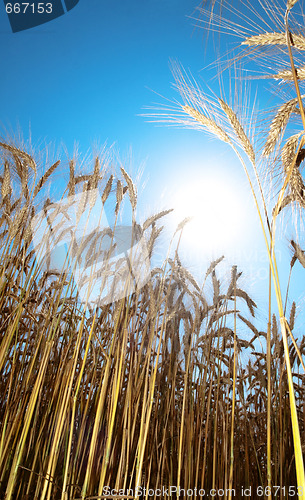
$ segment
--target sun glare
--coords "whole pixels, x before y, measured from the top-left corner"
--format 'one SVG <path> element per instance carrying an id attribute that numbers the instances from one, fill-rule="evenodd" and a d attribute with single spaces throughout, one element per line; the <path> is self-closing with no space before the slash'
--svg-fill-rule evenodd
<path id="1" fill-rule="evenodd" d="M 212 259 L 224 254 L 228 257 L 242 249 L 243 244 L 247 243 L 247 237 L 251 210 L 243 192 L 233 180 L 228 177 L 227 178 L 212 176 L 190 182 L 177 191 L 173 197 L 173 204 L 174 210 L 173 221 L 176 225 L 187 217 L 192 217 L 184 228 L 181 246 L 181 251 L 190 259 L 203 258 Z"/>

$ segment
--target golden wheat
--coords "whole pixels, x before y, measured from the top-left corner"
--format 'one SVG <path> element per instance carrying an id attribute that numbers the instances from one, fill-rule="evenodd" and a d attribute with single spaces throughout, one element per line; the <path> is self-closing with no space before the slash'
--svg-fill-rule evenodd
<path id="1" fill-rule="evenodd" d="M 106 200 L 107 200 L 109 195 L 111 191 L 113 180 L 113 175 L 111 175 L 108 180 L 105 187 L 104 191 L 103 191 L 101 199 L 102 199 L 102 203 L 105 204 Z"/>
<path id="2" fill-rule="evenodd" d="M 280 135 L 284 130 L 292 113 L 294 112 L 297 106 L 298 102 L 297 98 L 295 98 L 283 104 L 278 110 L 270 126 L 270 128 L 264 149 L 264 155 L 270 155 L 274 149 L 280 137 Z"/>
<path id="3" fill-rule="evenodd" d="M 54 172 L 60 164 L 60 160 L 58 160 L 50 167 L 40 179 L 35 187 L 34 192 L 34 197 L 38 194 L 48 179 Z"/>
<path id="4" fill-rule="evenodd" d="M 244 40 L 241 45 L 255 46 L 276 45 L 282 45 L 287 46 L 287 37 L 285 33 L 268 32 L 270 33 L 263 33 L 258 35 L 254 35 Z M 305 37 L 301 35 L 297 34 L 291 34 L 291 43 L 294 48 L 301 50 L 305 50 Z"/>
<path id="5" fill-rule="evenodd" d="M 226 114 L 239 141 L 245 152 L 248 156 L 251 162 L 255 165 L 255 153 L 252 145 L 242 126 L 237 118 L 236 114 L 233 111 L 222 99 L 219 99 L 222 108 Z"/>
<path id="6" fill-rule="evenodd" d="M 117 216 L 123 197 L 123 186 L 120 180 L 117 180 L 116 198 L 116 202 L 115 213 Z"/>
<path id="7" fill-rule="evenodd" d="M 226 133 L 220 126 L 216 124 L 216 122 L 209 117 L 205 116 L 204 114 L 193 108 L 187 105 L 182 107 L 183 111 L 190 116 L 197 122 L 201 124 L 209 131 L 214 135 L 215 135 L 224 142 L 231 143 L 229 136 Z"/>
<path id="8" fill-rule="evenodd" d="M 137 202 L 137 193 L 136 188 L 131 178 L 127 173 L 123 167 L 121 167 L 121 171 L 126 182 L 128 189 L 129 196 L 131 205 L 133 209 L 134 210 L 135 210 Z"/>

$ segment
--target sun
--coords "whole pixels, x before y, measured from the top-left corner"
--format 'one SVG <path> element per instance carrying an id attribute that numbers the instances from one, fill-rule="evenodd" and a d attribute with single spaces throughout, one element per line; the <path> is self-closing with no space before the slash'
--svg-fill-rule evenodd
<path id="1" fill-rule="evenodd" d="M 187 217 L 191 218 L 184 228 L 181 243 L 181 250 L 190 259 L 215 259 L 224 253 L 227 257 L 242 251 L 247 252 L 246 248 L 249 238 L 249 229 L 253 215 L 249 201 L 244 193 L 244 189 L 234 179 L 227 175 L 217 176 L 212 174 L 186 182 L 175 193 L 172 197 L 173 214 L 173 224 L 177 224 Z"/>

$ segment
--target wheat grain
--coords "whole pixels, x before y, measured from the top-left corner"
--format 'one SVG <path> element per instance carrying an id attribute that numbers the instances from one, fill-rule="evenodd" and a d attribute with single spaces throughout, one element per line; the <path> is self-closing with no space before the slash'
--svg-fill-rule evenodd
<path id="1" fill-rule="evenodd" d="M 297 0 L 288 0 L 287 5 L 287 11 L 291 10 L 294 5 L 299 1 Z"/>
<path id="2" fill-rule="evenodd" d="M 96 189 L 89 189 L 88 194 L 89 206 L 91 210 L 94 206 L 96 202 L 98 193 L 98 189 L 94 188 Z"/>
<path id="3" fill-rule="evenodd" d="M 256 304 L 245 291 L 239 288 L 237 288 L 235 292 L 236 296 L 238 296 L 244 299 L 253 317 L 255 316 L 254 308 L 258 307 L 257 306 Z"/>
<path id="4" fill-rule="evenodd" d="M 9 211 L 10 214 L 12 214 L 14 210 L 16 210 L 19 205 L 21 205 L 22 200 L 23 199 L 19 198 L 18 199 L 14 201 L 14 203 L 10 206 Z"/>
<path id="5" fill-rule="evenodd" d="M 276 74 L 272 74 L 267 77 L 268 78 L 272 78 L 276 80 L 293 81 L 294 79 L 293 72 L 290 70 L 285 70 Z M 305 66 L 298 68 L 296 68 L 296 75 L 298 80 L 304 80 L 305 78 Z"/>
<path id="6" fill-rule="evenodd" d="M 305 256 L 304 252 L 297 243 L 292 240 L 291 239 L 291 244 L 295 252 L 295 255 L 298 260 L 303 267 L 305 268 Z"/>
<path id="7" fill-rule="evenodd" d="M 13 222 L 10 228 L 10 235 L 12 239 L 16 237 L 17 233 L 19 232 L 27 217 L 28 205 L 25 205 L 17 215 L 13 221 Z"/>
<path id="8" fill-rule="evenodd" d="M 89 175 L 80 175 L 75 178 L 75 184 L 80 184 L 78 183 L 84 182 L 89 180 L 91 176 Z"/>
<path id="9" fill-rule="evenodd" d="M 252 36 L 244 40 L 241 45 L 255 46 L 276 45 L 287 45 L 287 40 L 286 33 L 274 32 L 268 32 Z M 290 33 L 291 45 L 297 49 L 301 50 L 305 50 L 305 36 Z"/>
<path id="10" fill-rule="evenodd" d="M 71 196 L 75 195 L 75 184 L 76 186 L 75 177 L 75 162 L 73 159 L 69 161 L 69 181 L 68 186 L 69 192 L 69 196 Z"/>
<path id="11" fill-rule="evenodd" d="M 105 204 L 106 200 L 107 200 L 109 195 L 111 191 L 113 180 L 113 175 L 111 175 L 108 180 L 104 190 L 102 194 L 101 200 L 102 198 L 102 203 Z"/>
<path id="12" fill-rule="evenodd" d="M 217 278 L 216 273 L 214 268 L 211 273 L 212 277 L 213 291 L 213 304 L 216 305 L 217 305 L 219 299 L 220 291 L 220 282 Z"/>
<path id="13" fill-rule="evenodd" d="M 289 170 L 289 168 L 294 158 L 299 139 L 303 134 L 303 132 L 301 132 L 291 136 L 286 142 L 282 148 L 281 157 L 284 168 L 285 173 L 287 174 Z"/>
<path id="14" fill-rule="evenodd" d="M 76 218 L 76 224 L 78 225 L 79 222 L 81 217 L 84 212 L 88 199 L 87 184 L 85 184 L 82 192 L 78 200 L 78 204 Z"/>
<path id="15" fill-rule="evenodd" d="M 187 105 L 181 107 L 184 111 L 184 112 L 193 118 L 194 120 L 202 125 L 209 131 L 223 141 L 227 143 L 231 143 L 229 136 L 226 133 L 219 125 L 217 125 L 215 121 L 208 117 L 194 108 Z"/>
<path id="16" fill-rule="evenodd" d="M 4 165 L 4 174 L 3 181 L 1 189 L 1 192 L 3 200 L 8 196 L 8 197 L 11 195 L 12 191 L 11 182 L 9 165 L 8 162 L 5 162 Z"/>
<path id="17" fill-rule="evenodd" d="M 254 338 L 258 338 L 259 337 L 259 333 L 256 327 L 247 319 L 239 313 L 238 316 L 248 327 L 250 329 L 251 329 L 255 336 Z"/>
<path id="18" fill-rule="evenodd" d="M 48 169 L 38 182 L 36 186 L 35 187 L 33 196 L 35 197 L 40 191 L 45 183 L 48 179 L 53 173 L 59 165 L 60 164 L 60 160 L 58 160 Z"/>
<path id="19" fill-rule="evenodd" d="M 297 98 L 295 98 L 283 104 L 279 109 L 276 115 L 273 119 L 270 128 L 266 143 L 265 145 L 263 154 L 267 156 L 271 154 L 275 147 L 277 142 L 279 139 L 280 135 L 284 130 L 292 113 L 296 109 L 298 102 Z"/>
<path id="20" fill-rule="evenodd" d="M 200 292 L 200 288 L 197 282 L 190 272 L 185 268 L 183 266 L 181 269 L 181 273 L 183 277 L 186 277 L 188 281 L 192 284 L 197 291 Z"/>
<path id="21" fill-rule="evenodd" d="M 297 302 L 293 301 L 290 312 L 289 325 L 290 330 L 292 331 L 294 328 L 296 312 L 296 303 Z"/>
<path id="22" fill-rule="evenodd" d="M 149 258 L 151 259 L 155 243 L 156 243 L 156 241 L 162 232 L 164 228 L 164 226 L 162 226 L 159 228 L 157 230 L 155 225 L 153 225 L 150 237 L 147 243 L 147 249 Z"/>
<path id="23" fill-rule="evenodd" d="M 293 166 L 292 170 L 290 174 L 289 183 L 291 193 L 290 200 L 287 196 L 286 198 L 287 205 L 291 201 L 298 201 L 303 207 L 305 204 L 305 188 L 302 176 L 299 171 L 299 166 L 304 157 L 305 150 L 301 149 L 296 160 L 295 160 L 295 156 L 299 139 L 302 135 L 302 133 L 298 133 L 290 137 L 287 141 L 283 147 L 282 152 L 282 160 L 284 168 L 284 171 L 286 175 L 290 172 L 290 168 L 293 161 L 296 161 Z M 285 204 L 285 200 L 284 198 L 281 208 L 283 208 Z"/>
<path id="24" fill-rule="evenodd" d="M 1 147 L 5 150 L 9 151 L 13 156 L 16 155 L 20 156 L 22 158 L 26 161 L 27 161 L 29 166 L 32 168 L 35 173 L 37 172 L 36 165 L 33 159 L 30 155 L 23 151 L 19 149 L 14 146 L 0 142 L 0 147 Z"/>
<path id="25" fill-rule="evenodd" d="M 98 186 L 99 177 L 100 173 L 100 162 L 99 157 L 96 157 L 95 163 L 94 166 L 94 171 L 92 177 L 92 181 L 91 179 L 92 184 L 91 188 L 96 189 Z"/>
<path id="26" fill-rule="evenodd" d="M 23 237 L 23 239 L 26 245 L 32 238 L 32 230 L 30 222 L 29 224 L 27 224 Z"/>
<path id="27" fill-rule="evenodd" d="M 98 252 L 99 254 L 102 250 L 103 243 L 103 239 L 104 239 L 106 235 L 111 242 L 113 239 L 113 232 L 111 228 L 110 227 L 106 227 L 101 233 L 97 233 L 90 245 L 90 246 L 86 254 L 86 262 L 85 267 L 89 266 L 94 260 L 94 258 L 92 258 L 93 252 Z M 110 245 L 106 245 L 106 251 L 110 250 Z"/>
<path id="28" fill-rule="evenodd" d="M 22 162 L 17 155 L 13 155 L 15 163 L 16 170 L 21 182 L 22 189 L 22 193 L 25 197 L 28 202 L 29 200 L 28 177 L 28 167 L 26 162 Z"/>
<path id="29" fill-rule="evenodd" d="M 119 209 L 119 208 L 123 198 L 123 186 L 120 180 L 117 181 L 116 198 L 116 202 L 115 213 L 117 216 Z"/>
<path id="30" fill-rule="evenodd" d="M 221 257 L 211 262 L 210 266 L 209 267 L 206 272 L 205 279 L 212 273 L 215 268 L 215 267 L 226 257 L 222 256 Z"/>
<path id="31" fill-rule="evenodd" d="M 169 209 L 160 212 L 148 218 L 143 224 L 143 231 L 145 231 L 145 230 L 159 219 L 163 217 L 173 211 L 173 209 Z"/>
<path id="32" fill-rule="evenodd" d="M 178 225 L 176 229 L 175 234 L 181 230 L 183 230 L 183 229 L 187 223 L 189 223 L 192 219 L 192 217 L 187 217 L 181 221 Z"/>
<path id="33" fill-rule="evenodd" d="M 121 167 L 121 171 L 128 187 L 129 196 L 131 205 L 134 211 L 135 207 L 136 209 L 137 199 L 137 194 L 135 186 L 131 178 L 127 173 L 123 167 Z"/>
<path id="34" fill-rule="evenodd" d="M 255 165 L 255 155 L 253 147 L 250 141 L 238 119 L 236 115 L 230 107 L 221 99 L 219 99 L 222 108 L 226 114 L 239 141 L 245 152 L 248 156 L 251 162 Z"/>
<path id="35" fill-rule="evenodd" d="M 99 180 L 99 176 L 100 166 L 99 158 L 97 157 L 95 161 L 94 170 L 88 181 L 88 188 L 87 188 L 91 193 L 91 195 L 89 195 L 89 199 L 90 209 L 91 207 L 92 209 L 95 204 L 97 196 L 97 189 Z"/>

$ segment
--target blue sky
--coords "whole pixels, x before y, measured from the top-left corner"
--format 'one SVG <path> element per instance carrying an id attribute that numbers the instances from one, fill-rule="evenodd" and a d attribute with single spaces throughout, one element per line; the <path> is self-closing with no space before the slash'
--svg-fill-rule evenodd
<path id="1" fill-rule="evenodd" d="M 154 99 L 149 88 L 169 96 L 169 83 L 171 78 L 168 59 L 173 58 L 193 67 L 195 72 L 204 65 L 203 45 L 199 35 L 192 36 L 193 23 L 185 17 L 192 13 L 196 5 L 195 1 L 173 0 L 119 0 L 81 0 L 75 8 L 65 15 L 49 23 L 30 30 L 12 34 L 6 16 L 2 11 L 0 28 L 1 44 L 1 56 L 8 66 L 1 83 L 3 97 L 1 101 L 2 121 L 14 125 L 17 119 L 25 131 L 30 121 L 34 138 L 45 137 L 49 140 L 63 140 L 68 147 L 76 139 L 85 149 L 96 139 L 100 141 L 119 142 L 121 150 L 137 142 L 143 150 L 150 139 L 151 130 L 138 115 L 145 104 L 149 104 Z"/>
<path id="2" fill-rule="evenodd" d="M 180 97 L 171 86 L 170 60 L 178 61 L 200 81 L 217 91 L 216 68 L 209 66 L 216 58 L 211 38 L 207 44 L 201 29 L 195 29 L 195 20 L 190 18 L 199 4 L 199 0 L 80 0 L 76 7 L 61 17 L 41 26 L 17 33 L 12 33 L 2 2 L 0 6 L 0 55 L 3 68 L 0 85 L 0 121 L 3 128 L 14 131 L 19 125 L 26 138 L 31 130 L 33 144 L 53 144 L 56 148 L 64 144 L 71 155 L 75 141 L 79 144 L 79 152 L 85 155 L 94 144 L 113 146 L 135 179 L 144 164 L 144 168 L 139 185 L 139 219 L 173 206 L 183 208 L 168 224 L 170 232 L 183 215 L 198 209 L 191 202 L 203 192 L 207 201 L 203 207 L 202 224 L 200 241 L 193 239 L 194 233 L 189 232 L 182 252 L 188 265 L 200 281 L 209 259 L 225 253 L 229 265 L 237 262 L 247 267 L 245 285 L 257 300 L 267 301 L 265 270 L 267 261 L 261 236 L 244 175 L 239 164 L 226 146 L 200 132 L 160 126 L 150 123 L 142 116 L 145 106 L 166 102 L 161 96 L 172 100 Z M 215 248 L 205 252 L 204 248 L 213 237 L 205 221 L 217 211 L 218 182 L 221 186 L 221 197 L 225 199 L 223 213 L 233 200 L 239 200 L 231 217 L 233 238 L 220 239 Z M 281 248 L 282 262 L 289 262 L 290 255 L 286 244 Z M 230 47 L 231 40 L 223 39 L 221 49 L 224 54 Z M 158 251 L 164 258 L 169 232 Z M 300 279 L 294 278 L 293 285 L 300 294 Z M 288 272 L 283 271 L 284 281 Z"/>

